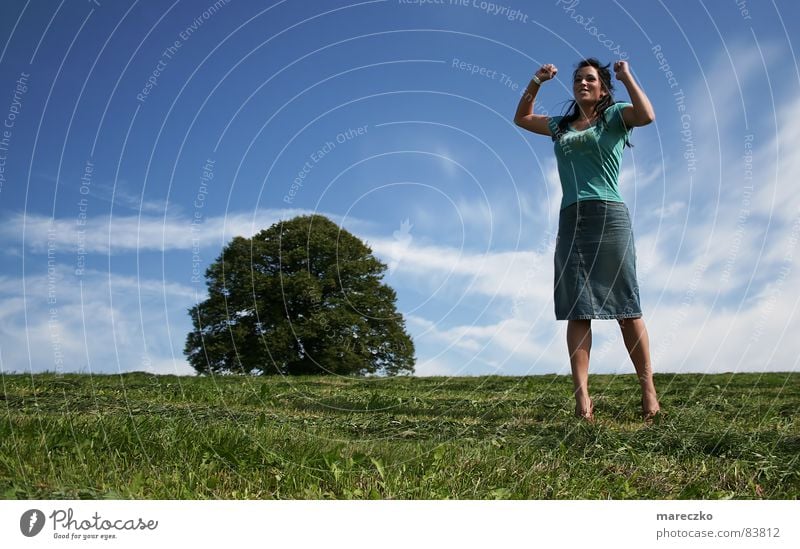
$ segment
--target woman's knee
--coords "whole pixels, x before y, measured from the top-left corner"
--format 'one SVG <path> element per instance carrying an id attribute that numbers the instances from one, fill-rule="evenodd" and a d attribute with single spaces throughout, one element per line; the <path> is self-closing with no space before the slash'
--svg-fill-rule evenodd
<path id="1" fill-rule="evenodd" d="M 619 318 L 621 319 L 617 319 L 619 325 L 622 330 L 626 329 L 633 326 L 639 319 L 637 318 Z"/>
<path id="2" fill-rule="evenodd" d="M 589 328 L 591 325 L 591 319 L 577 319 L 568 321 L 568 326 L 579 328 Z"/>
<path id="3" fill-rule="evenodd" d="M 638 324 L 641 324 L 643 321 L 641 317 L 637 317 L 635 318 L 625 318 L 617 319 L 618 325 L 619 323 L 620 328 L 624 330 L 629 328 L 634 327 Z"/>

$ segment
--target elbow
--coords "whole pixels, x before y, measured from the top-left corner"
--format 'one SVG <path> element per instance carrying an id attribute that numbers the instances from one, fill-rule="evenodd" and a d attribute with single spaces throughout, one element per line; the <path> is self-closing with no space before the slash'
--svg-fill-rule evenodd
<path id="1" fill-rule="evenodd" d="M 515 116 L 513 119 L 514 124 L 521 127 L 521 121 L 522 121 L 521 117 Z"/>
<path id="2" fill-rule="evenodd" d="M 655 120 L 655 114 L 647 114 L 636 117 L 633 121 L 632 127 L 638 127 L 645 126 L 651 123 Z"/>

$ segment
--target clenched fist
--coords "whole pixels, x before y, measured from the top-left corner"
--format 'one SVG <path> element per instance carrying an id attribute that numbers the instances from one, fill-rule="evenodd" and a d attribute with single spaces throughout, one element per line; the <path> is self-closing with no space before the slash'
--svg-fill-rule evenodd
<path id="1" fill-rule="evenodd" d="M 545 64 L 534 74 L 539 80 L 543 82 L 551 79 L 555 77 L 558 71 L 557 67 L 552 64 Z"/>
<path id="2" fill-rule="evenodd" d="M 616 78 L 621 81 L 625 80 L 626 78 L 630 77 L 629 63 L 627 61 L 621 60 L 615 62 L 613 67 L 615 74 Z"/>

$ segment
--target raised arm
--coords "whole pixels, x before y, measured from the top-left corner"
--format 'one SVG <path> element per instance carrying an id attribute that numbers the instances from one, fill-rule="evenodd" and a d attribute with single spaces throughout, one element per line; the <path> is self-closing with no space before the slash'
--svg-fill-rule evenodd
<path id="1" fill-rule="evenodd" d="M 535 98 L 539 90 L 542 83 L 555 77 L 557 73 L 557 68 L 551 64 L 546 64 L 539 69 L 521 96 L 514 119 L 515 124 L 534 133 L 550 136 L 551 132 L 549 128 L 549 116 L 533 114 Z M 535 82 L 537 78 L 540 83 Z"/>
<path id="2" fill-rule="evenodd" d="M 627 61 L 617 61 L 614 65 L 615 74 L 618 80 L 623 83 L 627 90 L 631 100 L 632 106 L 623 109 L 622 114 L 624 123 L 628 127 L 634 127 L 643 126 L 649 124 L 655 120 L 655 114 L 652 105 L 644 92 L 638 85 L 629 70 L 629 65 Z"/>

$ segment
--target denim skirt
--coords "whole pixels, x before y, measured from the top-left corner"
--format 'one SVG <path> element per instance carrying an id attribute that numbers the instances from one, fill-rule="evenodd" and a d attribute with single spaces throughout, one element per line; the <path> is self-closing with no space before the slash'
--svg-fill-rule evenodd
<path id="1" fill-rule="evenodd" d="M 596 200 L 587 200 L 575 203 L 561 210 L 554 262 L 554 291 L 555 311 L 557 320 L 638 318 L 642 317 L 635 263 L 635 248 L 629 213 L 625 203 Z"/>

